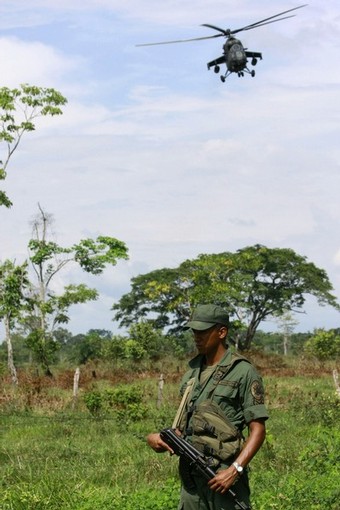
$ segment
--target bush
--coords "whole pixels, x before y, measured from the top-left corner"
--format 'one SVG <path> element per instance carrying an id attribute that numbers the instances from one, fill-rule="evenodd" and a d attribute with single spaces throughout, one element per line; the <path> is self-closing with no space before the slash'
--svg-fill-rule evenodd
<path id="1" fill-rule="evenodd" d="M 305 342 L 304 349 L 306 353 L 316 357 L 321 360 L 330 359 L 336 357 L 340 357 L 340 335 L 334 330 L 327 331 L 320 329 L 315 332 L 315 334 L 310 339 Z"/>
<path id="2" fill-rule="evenodd" d="M 85 394 L 84 394 L 83 398 L 86 406 L 92 416 L 99 416 L 99 415 L 103 410 L 103 406 L 105 402 L 104 394 L 98 391 L 92 391 Z"/>
<path id="3" fill-rule="evenodd" d="M 113 389 L 98 391 L 100 390 L 94 390 L 85 394 L 83 398 L 86 406 L 92 416 L 97 417 L 108 413 L 112 410 L 115 418 L 119 421 L 123 422 L 127 425 L 131 422 L 141 421 L 148 414 L 148 407 L 143 404 L 143 393 L 139 387 L 123 385 Z"/>
<path id="4" fill-rule="evenodd" d="M 337 426 L 340 422 L 340 399 L 335 395 L 326 395 L 322 393 L 315 392 L 311 392 L 306 395 L 303 392 L 295 391 L 295 395 L 291 400 L 289 405 L 290 409 L 297 419 L 307 424 L 321 424 L 327 426 Z"/>

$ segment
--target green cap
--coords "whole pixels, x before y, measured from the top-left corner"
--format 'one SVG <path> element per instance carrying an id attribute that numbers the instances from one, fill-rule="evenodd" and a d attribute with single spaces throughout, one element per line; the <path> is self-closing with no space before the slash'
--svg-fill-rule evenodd
<path id="1" fill-rule="evenodd" d="M 224 309 L 217 305 L 209 304 L 203 305 L 198 305 L 194 311 L 191 318 L 184 327 L 186 329 L 205 330 L 210 328 L 217 324 L 221 324 L 228 327 L 229 323 L 229 317 L 227 313 Z"/>

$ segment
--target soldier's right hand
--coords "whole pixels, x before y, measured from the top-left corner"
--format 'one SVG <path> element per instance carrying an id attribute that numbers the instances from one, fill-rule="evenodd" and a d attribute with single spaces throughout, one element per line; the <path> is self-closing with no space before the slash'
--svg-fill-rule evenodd
<path id="1" fill-rule="evenodd" d="M 160 453 L 167 451 L 171 452 L 170 453 L 170 454 L 174 454 L 173 450 L 162 440 L 159 433 L 152 433 L 148 435 L 146 439 L 148 444 L 155 452 Z"/>

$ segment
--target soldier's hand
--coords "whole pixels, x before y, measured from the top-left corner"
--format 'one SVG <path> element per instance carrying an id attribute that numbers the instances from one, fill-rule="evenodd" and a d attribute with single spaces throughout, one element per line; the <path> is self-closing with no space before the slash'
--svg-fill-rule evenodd
<path id="1" fill-rule="evenodd" d="M 229 467 L 229 468 L 221 470 L 217 473 L 215 477 L 208 482 L 210 489 L 223 494 L 227 492 L 230 487 L 234 484 L 238 477 L 238 473 L 236 471 L 233 467 Z"/>
<path id="2" fill-rule="evenodd" d="M 169 451 L 171 455 L 174 454 L 173 450 L 162 440 L 159 433 L 152 433 L 147 436 L 147 442 L 148 444 L 155 452 L 160 453 L 167 451 Z"/>

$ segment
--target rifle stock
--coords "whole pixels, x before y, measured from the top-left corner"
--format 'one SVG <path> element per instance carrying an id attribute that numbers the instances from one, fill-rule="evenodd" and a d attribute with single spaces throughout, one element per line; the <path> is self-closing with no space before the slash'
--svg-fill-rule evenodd
<path id="1" fill-rule="evenodd" d="M 192 445 L 184 439 L 177 435 L 174 429 L 169 428 L 161 430 L 160 435 L 161 439 L 170 446 L 176 455 L 184 458 L 195 471 L 201 475 L 208 481 L 215 477 L 216 473 L 209 465 L 204 455 L 200 452 Z M 250 510 L 250 508 L 236 498 L 236 493 L 230 488 L 229 492 L 241 510 Z"/>

